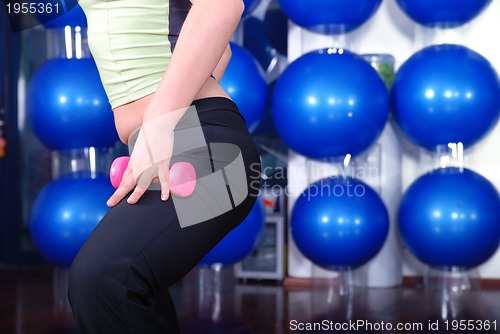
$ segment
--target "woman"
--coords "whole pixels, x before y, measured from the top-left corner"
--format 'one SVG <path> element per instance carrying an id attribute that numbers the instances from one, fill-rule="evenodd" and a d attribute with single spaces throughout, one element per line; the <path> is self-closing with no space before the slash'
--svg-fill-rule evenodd
<path id="1" fill-rule="evenodd" d="M 116 127 L 121 141 L 130 145 L 131 138 L 136 135 L 130 162 L 120 185 L 107 203 L 111 208 L 88 239 L 73 262 L 69 279 L 69 296 L 79 333 L 179 333 L 176 315 L 167 288 L 181 278 L 195 266 L 211 248 L 242 221 L 253 207 L 258 191 L 260 160 L 255 146 L 235 105 L 218 83 L 230 58 L 229 41 L 240 19 L 243 9 L 242 0 L 81 0 L 80 4 L 87 15 L 89 44 L 113 109 Z M 181 226 L 173 198 L 169 195 L 168 172 L 171 161 L 175 160 L 174 137 L 177 148 L 176 126 L 181 124 L 186 117 L 189 106 L 194 107 L 208 148 L 211 143 L 228 143 L 238 147 L 244 162 L 244 189 L 232 189 L 233 196 L 238 192 L 246 194 L 241 203 L 233 201 L 231 209 L 215 217 L 187 226 Z M 193 158 L 193 164 L 198 173 L 196 152 L 181 155 L 181 160 Z M 210 152 L 210 164 L 215 173 L 218 159 Z M 162 190 L 148 190 L 156 177 Z"/>

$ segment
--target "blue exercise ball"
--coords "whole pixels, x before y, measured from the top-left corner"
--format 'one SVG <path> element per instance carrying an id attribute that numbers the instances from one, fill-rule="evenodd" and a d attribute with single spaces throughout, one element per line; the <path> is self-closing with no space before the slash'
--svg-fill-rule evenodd
<path id="1" fill-rule="evenodd" d="M 344 0 L 279 0 L 281 7 L 285 14 L 295 23 L 300 26 L 313 31 L 326 34 L 337 34 L 351 31 L 362 25 L 365 22 L 375 13 L 383 0 L 364 0 L 360 1 Z"/>
<path id="2" fill-rule="evenodd" d="M 114 190 L 110 183 L 108 178 L 102 177 L 93 179 L 89 178 L 80 178 L 66 177 L 50 182 L 38 195 L 31 209 L 30 222 L 30 229 L 32 238 L 37 248 L 45 259 L 60 267 L 68 268 L 81 247 L 91 233 L 109 209 L 106 204 L 107 199 L 113 194 Z"/>
<path id="3" fill-rule="evenodd" d="M 251 254 L 257 245 L 263 232 L 265 222 L 264 215 L 264 206 L 261 199 L 258 198 L 250 212 L 243 222 L 234 229 L 228 234 L 198 263 L 203 266 L 211 266 L 215 264 L 219 264 L 223 266 L 229 266 L 241 261 Z"/>
<path id="4" fill-rule="evenodd" d="M 273 121 L 272 110 L 272 99 L 268 99 L 265 112 L 258 126 L 254 131 L 253 134 L 256 140 L 270 140 L 275 142 L 271 146 L 276 146 L 279 141 L 279 146 L 278 150 L 281 150 L 282 153 L 286 155 L 287 147 L 283 144 L 278 135 Z M 268 86 L 268 95 L 272 97 L 276 81 L 275 79 L 274 81 L 270 82 Z M 272 154 L 273 158 L 277 157 L 273 154 Z"/>
<path id="5" fill-rule="evenodd" d="M 46 62 L 37 70 L 29 83 L 27 91 L 27 109 L 33 131 L 44 145 L 53 150 L 59 150 L 88 147 L 111 147 L 117 142 L 118 136 L 114 124 L 113 114 L 103 87 L 94 61 L 90 58 L 83 59 L 53 59 Z"/>
<path id="6" fill-rule="evenodd" d="M 356 268 L 368 262 L 380 251 L 386 239 L 389 228 L 389 216 L 384 204 L 376 192 L 366 184 L 359 180 L 352 178 L 329 177 L 318 181 L 307 188 L 298 198 L 293 208 L 291 219 L 291 230 L 294 241 L 301 252 L 310 260 L 317 265 L 327 269 L 336 270 Z"/>
<path id="7" fill-rule="evenodd" d="M 35 15 L 39 23 L 48 29 L 56 29 L 68 26 L 74 27 L 79 26 L 83 28 L 87 28 L 87 20 L 82 8 L 77 1 L 64 1 L 64 6 L 62 1 L 37 0 L 35 1 L 31 0 L 30 3 L 34 5 L 37 9 Z"/>
<path id="8" fill-rule="evenodd" d="M 243 0 L 244 2 L 245 8 L 242 16 L 244 17 L 247 16 L 253 12 L 259 4 L 260 2 L 260 0 Z"/>
<path id="9" fill-rule="evenodd" d="M 399 213 L 399 222 L 401 235 L 410 252 L 421 261 L 429 266 L 441 269 L 448 269 L 454 267 L 465 269 L 475 267 L 483 263 L 491 257 L 499 247 L 500 239 L 500 196 L 495 187 L 484 177 L 468 169 L 461 170 L 457 168 L 450 167 L 436 170 L 421 177 L 412 184 L 405 193 L 400 204 Z"/>
<path id="10" fill-rule="evenodd" d="M 272 110 L 274 123 L 278 134 L 291 149 L 305 156 L 315 159 L 327 159 L 336 158 L 348 154 L 355 155 L 365 150 L 378 138 L 384 127 L 388 117 L 388 93 L 383 81 L 369 63 L 359 56 L 346 50 L 338 49 L 325 49 L 311 52 L 299 58 L 289 65 L 278 80 L 274 89 Z"/>
<path id="11" fill-rule="evenodd" d="M 253 17 L 249 17 L 243 23 L 243 47 L 250 52 L 260 64 L 261 68 L 268 69 L 273 60 L 276 62 L 277 52 L 270 43 L 267 38 L 262 21 Z"/>
<path id="12" fill-rule="evenodd" d="M 414 21 L 422 25 L 430 27 L 435 27 L 450 28 L 462 25 L 470 21 L 480 13 L 492 0 L 461 0 L 458 2 L 455 0 L 395 0 L 400 8 Z"/>
<path id="13" fill-rule="evenodd" d="M 267 85 L 264 79 L 262 71 L 258 64 L 251 54 L 243 48 L 231 42 L 232 56 L 221 81 L 221 86 L 225 89 L 236 104 L 246 121 L 247 127 L 251 132 L 257 127 L 265 112 L 267 97 Z"/>
<path id="14" fill-rule="evenodd" d="M 461 142 L 467 147 L 477 142 L 496 124 L 500 115 L 500 82 L 498 76 L 493 67 L 483 56 L 463 46 L 443 44 L 427 47 L 410 57 L 401 67 L 396 74 L 391 93 L 392 110 L 396 121 L 403 132 L 412 142 L 433 151 L 439 145 Z"/>
<path id="15" fill-rule="evenodd" d="M 267 39 L 273 48 L 275 48 L 279 54 L 286 56 L 288 53 L 288 18 L 279 6 L 272 6 L 272 3 L 267 10 L 263 21 L 264 29 Z"/>

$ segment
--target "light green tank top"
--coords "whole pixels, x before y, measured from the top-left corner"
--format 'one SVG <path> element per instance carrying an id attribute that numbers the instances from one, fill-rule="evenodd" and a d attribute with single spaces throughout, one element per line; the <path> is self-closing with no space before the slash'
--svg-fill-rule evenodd
<path id="1" fill-rule="evenodd" d="M 191 5 L 190 0 L 80 0 L 79 2 L 85 12 L 88 23 L 88 45 L 97 65 L 103 85 L 112 108 L 128 103 L 155 92 L 170 60 L 179 32 Z"/>

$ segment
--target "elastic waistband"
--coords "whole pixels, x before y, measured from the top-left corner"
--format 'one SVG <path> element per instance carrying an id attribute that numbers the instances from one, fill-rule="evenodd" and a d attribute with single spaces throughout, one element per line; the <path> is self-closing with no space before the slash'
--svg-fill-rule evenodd
<path id="1" fill-rule="evenodd" d="M 198 99 L 193 101 L 191 105 L 194 105 L 198 111 L 232 111 L 237 113 L 241 115 L 237 106 L 231 99 L 224 97 L 209 97 L 205 98 Z"/>
<path id="2" fill-rule="evenodd" d="M 246 128 L 246 122 L 243 116 L 240 112 L 237 106 L 231 99 L 224 97 L 208 97 L 206 98 L 198 99 L 193 101 L 192 106 L 195 106 L 197 113 L 202 124 L 207 124 L 218 125 L 228 127 L 232 127 L 236 129 Z"/>

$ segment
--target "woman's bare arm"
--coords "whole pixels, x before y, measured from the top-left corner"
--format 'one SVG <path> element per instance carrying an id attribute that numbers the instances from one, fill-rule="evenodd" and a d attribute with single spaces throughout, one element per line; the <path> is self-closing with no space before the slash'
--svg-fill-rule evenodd
<path id="1" fill-rule="evenodd" d="M 232 53 L 231 48 L 230 50 L 230 45 L 228 44 L 224 52 L 215 69 L 213 73 L 214 76 L 218 83 L 219 82 L 220 82 L 226 69 L 231 57 Z"/>
<path id="2" fill-rule="evenodd" d="M 169 65 L 145 113 L 145 120 L 149 120 L 164 113 L 189 106 L 206 81 L 215 70 L 221 60 L 230 61 L 223 56 L 227 50 L 229 42 L 239 22 L 244 7 L 243 0 L 191 0 L 192 6 L 183 25 Z M 221 63 L 217 72 L 223 72 L 227 64 Z M 220 75 L 215 77 L 220 81 Z"/>

